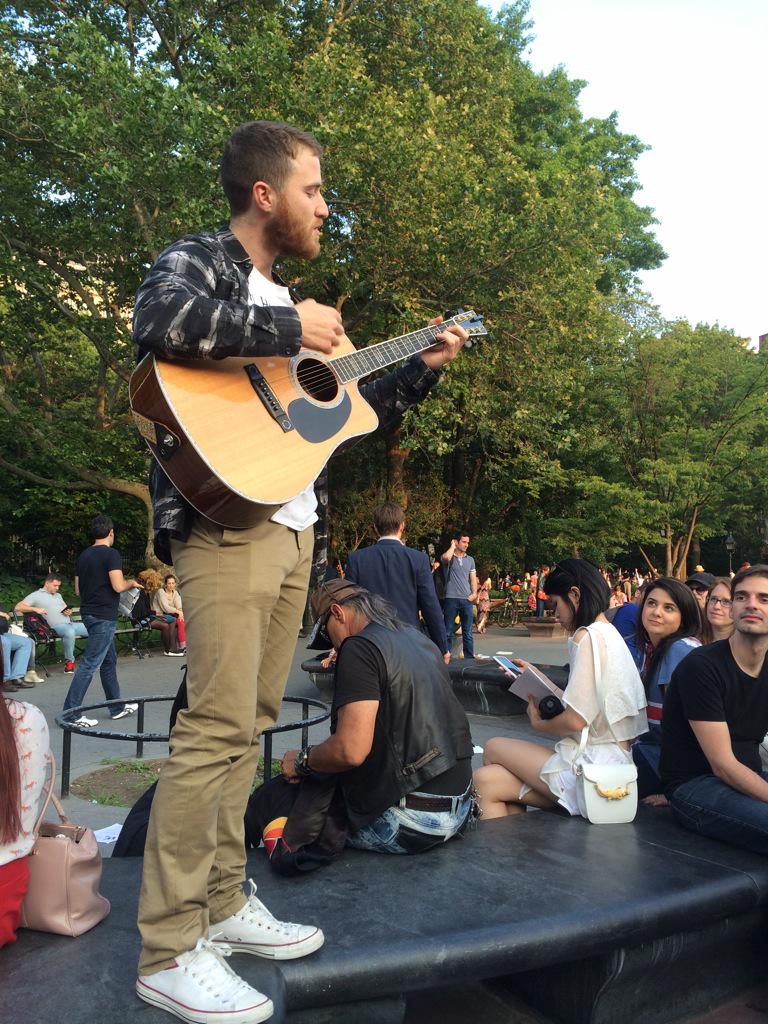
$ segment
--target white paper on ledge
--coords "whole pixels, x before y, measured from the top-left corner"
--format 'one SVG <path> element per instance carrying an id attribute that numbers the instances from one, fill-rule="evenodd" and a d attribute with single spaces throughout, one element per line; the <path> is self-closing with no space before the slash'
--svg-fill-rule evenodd
<path id="1" fill-rule="evenodd" d="M 120 834 L 122 827 L 122 823 L 117 823 L 95 831 L 94 834 L 97 842 L 105 844 L 111 844 L 116 842 Z"/>

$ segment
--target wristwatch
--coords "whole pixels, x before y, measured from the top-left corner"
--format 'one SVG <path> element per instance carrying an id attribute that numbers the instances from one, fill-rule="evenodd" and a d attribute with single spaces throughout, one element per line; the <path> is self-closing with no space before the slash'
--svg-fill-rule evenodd
<path id="1" fill-rule="evenodd" d="M 300 778 L 306 778 L 314 774 L 308 763 L 309 756 L 312 746 L 308 746 L 299 750 L 295 759 L 294 768 L 296 775 Z"/>

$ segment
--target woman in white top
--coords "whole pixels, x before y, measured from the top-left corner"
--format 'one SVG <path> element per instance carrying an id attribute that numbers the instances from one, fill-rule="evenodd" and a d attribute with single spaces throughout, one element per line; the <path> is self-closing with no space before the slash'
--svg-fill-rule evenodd
<path id="1" fill-rule="evenodd" d="M 28 857 L 34 842 L 33 830 L 46 777 L 46 768 L 50 755 L 48 726 L 42 712 L 33 705 L 11 699 L 0 690 L 0 947 L 15 940 L 23 900 L 29 881 Z"/>
<path id="2" fill-rule="evenodd" d="M 573 635 L 568 640 L 570 663 L 568 682 L 563 694 L 564 712 L 549 720 L 542 720 L 532 696 L 529 700 L 527 712 L 532 728 L 546 736 L 561 737 L 554 748 L 527 741 L 504 738 L 491 739 L 484 749 L 484 766 L 474 773 L 484 820 L 522 812 L 529 806 L 552 810 L 558 804 L 574 815 L 579 814 L 575 777 L 572 767 L 577 759 L 591 764 L 632 763 L 630 741 L 647 731 L 646 696 L 638 670 L 621 635 L 605 618 L 611 591 L 597 568 L 582 559 L 567 559 L 554 566 L 546 580 L 545 593 L 554 606 L 559 623 Z M 596 692 L 594 650 L 600 659 L 602 702 Z M 589 726 L 586 747 L 579 757 L 580 736 L 584 727 Z"/>

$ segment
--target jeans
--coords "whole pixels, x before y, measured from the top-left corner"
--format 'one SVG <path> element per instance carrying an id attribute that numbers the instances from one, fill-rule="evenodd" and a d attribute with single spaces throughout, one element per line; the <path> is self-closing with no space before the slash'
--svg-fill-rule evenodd
<path id="1" fill-rule="evenodd" d="M 92 616 L 84 615 L 82 620 L 87 630 L 87 640 L 85 649 L 72 679 L 70 687 L 64 703 L 64 711 L 81 705 L 96 671 L 100 670 L 101 683 L 107 700 L 120 699 L 120 692 L 116 668 L 117 657 L 114 645 L 114 637 L 117 621 L 99 619 Z M 124 703 L 109 706 L 109 713 L 112 718 L 124 709 Z"/>
<path id="2" fill-rule="evenodd" d="M 405 854 L 422 852 L 447 841 L 458 833 L 462 834 L 469 820 L 473 798 L 469 789 L 463 796 L 455 797 L 453 810 L 439 812 L 419 810 L 398 806 L 390 807 L 374 821 L 348 837 L 347 845 L 356 849 L 384 853 Z"/>
<path id="3" fill-rule="evenodd" d="M 741 793 L 713 775 L 708 775 L 695 778 L 679 785 L 674 791 L 670 799 L 671 807 L 675 818 L 680 825 L 694 832 L 754 851 L 764 855 L 768 854 L 768 803 Z M 768 782 L 768 773 L 762 772 L 762 778 Z"/>
<path id="4" fill-rule="evenodd" d="M 28 637 L 9 632 L 0 636 L 0 642 L 2 646 L 3 676 L 5 681 L 22 678 L 27 671 L 34 645 L 32 640 Z"/>
<path id="5" fill-rule="evenodd" d="M 444 618 L 449 652 L 452 648 L 452 639 L 455 632 L 455 618 L 459 616 L 461 626 L 464 658 L 474 658 L 473 635 L 473 605 L 469 600 L 462 598 L 446 598 L 444 602 Z"/>
<path id="6" fill-rule="evenodd" d="M 660 762 L 661 748 L 660 744 L 645 740 L 641 740 L 634 743 L 632 747 L 632 754 L 634 763 L 638 771 L 638 795 L 641 800 L 650 795 L 662 793 L 663 789 L 660 773 Z"/>
<path id="7" fill-rule="evenodd" d="M 63 642 L 64 657 L 65 661 L 74 661 L 75 653 L 75 638 L 78 637 L 84 638 L 88 636 L 88 632 L 85 626 L 82 622 L 75 622 L 73 623 L 62 623 L 52 628 L 56 634 L 62 638 Z"/>

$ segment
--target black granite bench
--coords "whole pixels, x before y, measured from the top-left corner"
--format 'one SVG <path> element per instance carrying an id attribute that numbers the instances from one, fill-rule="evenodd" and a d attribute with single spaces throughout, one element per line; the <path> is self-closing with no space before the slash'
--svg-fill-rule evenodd
<path id="1" fill-rule="evenodd" d="M 448 667 L 454 692 L 467 712 L 492 715 L 523 715 L 526 709 L 526 702 L 509 692 L 510 681 L 491 659 L 456 659 L 451 661 Z M 333 688 L 333 670 L 322 668 L 321 659 L 313 658 L 302 662 L 302 670 L 306 671 L 325 699 L 331 699 Z M 556 685 L 564 688 L 567 681 L 567 666 L 536 664 Z"/>
<path id="2" fill-rule="evenodd" d="M 565 1024 L 664 1024 L 719 1003 L 764 976 L 768 946 L 768 860 L 685 832 L 676 827 L 668 810 L 642 809 L 632 825 L 599 827 L 541 812 L 481 824 L 465 838 L 420 856 L 401 857 L 349 851 L 336 863 L 304 878 L 284 879 L 272 874 L 261 851 L 250 855 L 248 871 L 259 884 L 259 894 L 279 917 L 322 925 L 327 943 L 316 955 L 277 966 L 248 956 L 236 956 L 231 962 L 250 983 L 279 995 L 284 978 L 290 1024 L 393 1024 L 402 1020 L 408 992 L 483 981 Z M 139 940 L 135 927 L 141 860 L 106 860 L 103 889 L 113 902 L 113 914 L 92 932 L 75 940 L 22 931 L 18 943 L 0 951 L 3 1020 L 47 1024 L 58 1016 L 65 993 L 68 1024 L 141 1022 L 159 1024 L 172 1019 L 139 1002 L 132 991 Z"/>

